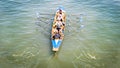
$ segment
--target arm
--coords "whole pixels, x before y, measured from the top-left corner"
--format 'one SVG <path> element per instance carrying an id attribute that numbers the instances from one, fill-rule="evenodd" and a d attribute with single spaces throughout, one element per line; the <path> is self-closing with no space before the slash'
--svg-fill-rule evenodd
<path id="1" fill-rule="evenodd" d="M 64 17 L 64 22 L 66 22 L 66 13 Z"/>
<path id="2" fill-rule="evenodd" d="M 56 13 L 54 19 L 53 23 L 55 23 L 58 16 L 58 13 Z"/>
<path id="3" fill-rule="evenodd" d="M 66 13 L 64 11 L 63 15 L 64 13 L 63 19 L 65 23 L 66 21 Z"/>

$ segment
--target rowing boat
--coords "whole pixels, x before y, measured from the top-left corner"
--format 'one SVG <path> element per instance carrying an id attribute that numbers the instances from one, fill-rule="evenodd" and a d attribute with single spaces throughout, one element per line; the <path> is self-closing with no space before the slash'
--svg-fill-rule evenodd
<path id="1" fill-rule="evenodd" d="M 59 51 L 59 49 L 64 38 L 64 37 L 63 35 L 63 38 L 61 39 L 58 38 L 56 39 L 51 38 L 52 46 L 52 50 L 55 51 Z M 53 30 L 54 24 L 54 23 L 53 21 L 52 28 Z M 64 36 L 64 30 L 62 30 L 62 33 Z M 65 12 L 63 9 L 61 10 Z M 51 35 L 52 36 L 53 36 L 52 32 Z M 57 9 L 57 11 L 58 11 L 58 10 Z M 55 19 L 54 20 L 55 22 Z M 64 25 L 65 25 L 65 24 L 64 23 Z"/>

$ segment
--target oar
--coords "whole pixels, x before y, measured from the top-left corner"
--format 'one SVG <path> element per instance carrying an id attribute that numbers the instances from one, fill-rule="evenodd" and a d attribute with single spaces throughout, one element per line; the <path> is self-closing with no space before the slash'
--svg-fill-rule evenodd
<path id="1" fill-rule="evenodd" d="M 84 28 L 83 19 L 83 14 L 80 14 L 80 20 L 79 18 L 80 24 L 80 29 Z"/>
<path id="2" fill-rule="evenodd" d="M 36 12 L 37 19 L 38 18 L 40 18 L 40 16 L 39 12 Z"/>
<path id="3" fill-rule="evenodd" d="M 78 21 L 82 22 L 83 20 L 82 14 L 80 14 L 80 20 Z"/>

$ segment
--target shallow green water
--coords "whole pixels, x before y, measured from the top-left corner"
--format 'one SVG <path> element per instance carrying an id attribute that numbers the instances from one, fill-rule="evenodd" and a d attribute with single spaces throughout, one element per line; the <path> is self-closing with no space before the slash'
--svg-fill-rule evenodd
<path id="1" fill-rule="evenodd" d="M 94 0 L 62 0 L 58 1 L 50 0 L 0 0 L 0 68 L 119 68 L 120 66 L 120 13 L 120 1 L 118 0 L 102 0 L 98 1 Z M 51 49 L 50 34 L 51 26 L 56 8 L 61 5 L 64 6 L 65 9 L 67 13 L 67 22 L 65 34 L 65 38 L 61 46 L 60 51 L 55 54 Z M 82 17 L 81 22 L 80 20 L 80 16 Z"/>

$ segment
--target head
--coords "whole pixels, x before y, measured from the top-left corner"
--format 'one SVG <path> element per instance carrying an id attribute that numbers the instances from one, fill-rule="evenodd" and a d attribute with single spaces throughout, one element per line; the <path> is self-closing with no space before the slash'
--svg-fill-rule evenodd
<path id="1" fill-rule="evenodd" d="M 62 20 L 57 19 L 56 22 L 58 23 Z"/>
<path id="2" fill-rule="evenodd" d="M 62 9 L 59 9 L 59 13 L 62 14 Z"/>
<path id="3" fill-rule="evenodd" d="M 53 28 L 56 28 L 56 25 L 53 25 Z"/>
<path id="4" fill-rule="evenodd" d="M 57 32 L 54 36 L 55 39 L 59 39 L 61 35 L 58 33 Z"/>
<path id="5" fill-rule="evenodd" d="M 60 19 L 61 22 L 64 22 L 62 21 L 64 20 Z"/>

